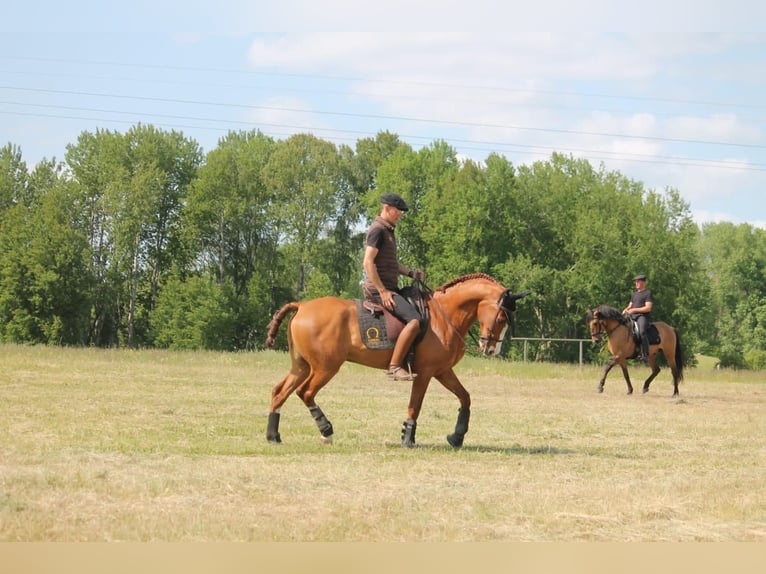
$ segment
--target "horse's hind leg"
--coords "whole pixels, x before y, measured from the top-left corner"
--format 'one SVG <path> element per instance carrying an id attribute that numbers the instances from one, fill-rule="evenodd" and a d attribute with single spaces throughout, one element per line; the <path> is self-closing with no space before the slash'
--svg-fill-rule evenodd
<path id="1" fill-rule="evenodd" d="M 339 367 L 332 370 L 313 371 L 311 375 L 305 383 L 298 388 L 297 393 L 308 409 L 317 426 L 320 433 L 322 442 L 326 444 L 332 443 L 334 431 L 332 424 L 327 418 L 320 407 L 315 403 L 315 397 L 319 390 L 328 383 L 337 372 Z"/>
<path id="2" fill-rule="evenodd" d="M 673 384 L 674 388 L 673 397 L 677 397 L 679 394 L 679 382 L 681 378 L 681 374 L 677 364 L 673 358 L 668 361 L 670 367 L 673 380 Z"/>
<path id="3" fill-rule="evenodd" d="M 680 375 L 679 370 L 674 363 L 671 367 L 671 371 L 673 379 L 673 383 L 674 387 L 673 397 L 677 397 L 679 394 L 679 387 Z"/>
<path id="4" fill-rule="evenodd" d="M 662 350 L 672 374 L 674 390 L 673 395 L 674 398 L 679 395 L 679 383 L 682 378 L 683 364 L 679 364 L 679 360 L 683 358 L 678 354 L 678 337 L 677 332 L 675 332 L 676 338 L 675 344 L 669 345 L 669 348 L 663 347 Z"/>
<path id="5" fill-rule="evenodd" d="M 280 412 L 281 407 L 290 395 L 303 383 L 310 373 L 308 366 L 302 362 L 294 361 L 291 371 L 272 390 L 272 398 L 268 417 L 266 439 L 272 443 L 281 443 L 281 437 L 279 432 Z"/>

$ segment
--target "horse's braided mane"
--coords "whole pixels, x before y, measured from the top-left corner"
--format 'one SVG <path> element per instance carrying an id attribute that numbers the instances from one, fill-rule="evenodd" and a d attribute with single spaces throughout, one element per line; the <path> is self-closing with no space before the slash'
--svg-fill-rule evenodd
<path id="1" fill-rule="evenodd" d="M 494 278 L 487 274 L 483 273 L 473 273 L 458 277 L 442 285 L 435 290 L 437 291 L 444 292 L 449 288 L 455 285 L 469 280 L 478 279 L 484 279 L 500 285 L 500 283 Z"/>

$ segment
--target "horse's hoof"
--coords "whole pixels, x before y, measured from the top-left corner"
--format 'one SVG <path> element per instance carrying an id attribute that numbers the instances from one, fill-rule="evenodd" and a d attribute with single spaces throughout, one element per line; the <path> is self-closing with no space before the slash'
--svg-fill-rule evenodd
<path id="1" fill-rule="evenodd" d="M 332 444 L 333 442 L 333 435 L 328 435 L 330 436 L 321 436 L 320 441 L 321 439 L 322 444 Z"/>
<path id="2" fill-rule="evenodd" d="M 627 392 L 627 395 L 632 395 L 633 393 L 633 389 L 629 389 Z"/>
<path id="3" fill-rule="evenodd" d="M 597 392 L 599 393 L 603 393 L 604 388 L 600 386 L 597 388 Z"/>
<path id="4" fill-rule="evenodd" d="M 267 437 L 268 442 L 271 444 L 282 444 L 281 438 L 278 436 L 274 437 Z"/>
<path id="5" fill-rule="evenodd" d="M 648 393 L 649 389 L 647 388 L 643 388 L 642 391 L 644 394 Z"/>
<path id="6" fill-rule="evenodd" d="M 449 434 L 446 438 L 449 444 L 454 448 L 458 448 L 462 447 L 463 443 L 464 437 L 459 435 L 453 434 Z"/>

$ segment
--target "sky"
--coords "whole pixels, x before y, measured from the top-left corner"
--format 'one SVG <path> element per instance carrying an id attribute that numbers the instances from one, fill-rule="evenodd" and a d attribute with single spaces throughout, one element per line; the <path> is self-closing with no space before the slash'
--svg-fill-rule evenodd
<path id="1" fill-rule="evenodd" d="M 594 168 L 615 171 L 660 193 L 672 188 L 679 192 L 697 223 L 728 221 L 766 228 L 766 31 L 766 3 L 737 0 L 651 0 L 630 4 L 602 0 L 517 2 L 433 0 L 381 1 L 315 0 L 185 2 L 135 0 L 124 5 L 82 0 L 29 2 L 4 7 L 0 21 L 0 145 L 17 145 L 29 169 L 43 159 L 63 159 L 68 144 L 75 144 L 81 133 L 105 129 L 124 132 L 139 123 L 182 132 L 209 152 L 228 131 L 257 129 L 280 140 L 301 132 L 354 148 L 356 141 L 389 130 L 417 150 L 443 139 L 462 157 L 481 162 L 491 153 L 502 154 L 517 166 L 548 160 L 554 151 L 590 161 Z"/>

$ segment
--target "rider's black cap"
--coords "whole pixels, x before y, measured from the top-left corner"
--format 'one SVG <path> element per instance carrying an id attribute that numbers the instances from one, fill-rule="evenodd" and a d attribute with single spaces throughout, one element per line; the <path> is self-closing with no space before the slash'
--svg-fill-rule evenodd
<path id="1" fill-rule="evenodd" d="M 645 274 L 641 274 L 636 276 L 633 278 L 633 281 L 645 281 L 647 280 L 647 276 Z"/>
<path id="2" fill-rule="evenodd" d="M 381 196 L 381 203 L 392 206 L 398 209 L 403 212 L 408 211 L 408 207 L 405 201 L 398 195 L 394 193 L 387 193 Z"/>

